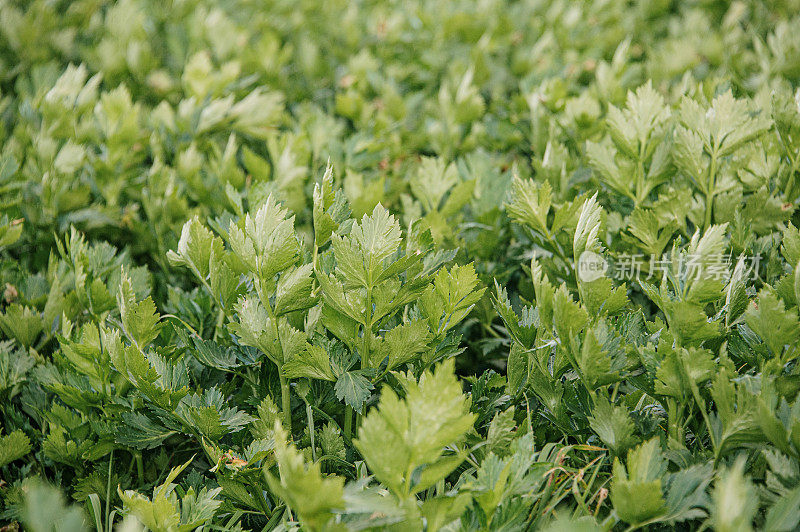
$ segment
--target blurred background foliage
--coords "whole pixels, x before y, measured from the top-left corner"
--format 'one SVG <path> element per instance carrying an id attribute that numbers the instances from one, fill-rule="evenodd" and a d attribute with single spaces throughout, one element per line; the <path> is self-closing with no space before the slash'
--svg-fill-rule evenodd
<path id="1" fill-rule="evenodd" d="M 800 13 L 799 1 L 459 0 L 439 1 L 63 0 L 0 1 L 0 278 L 3 289 L 1 384 L 4 437 L 24 431 L 33 436 L 35 459 L 3 467 L 7 486 L 33 474 L 47 477 L 82 502 L 92 493 L 106 495 L 111 461 L 94 467 L 115 443 L 72 404 L 59 371 L 66 345 L 100 345 L 98 329 L 76 333 L 84 324 L 118 320 L 116 297 L 126 271 L 136 300 L 151 296 L 159 313 L 176 316 L 206 340 L 220 340 L 220 314 L 186 269 L 170 266 L 166 252 L 177 249 L 183 223 L 195 217 L 217 231 L 276 197 L 292 214 L 306 256 L 314 247 L 313 192 L 328 164 L 357 221 L 379 203 L 395 214 L 405 232 L 421 219 L 438 250 L 453 250 L 456 264 L 473 263 L 481 286 L 488 288 L 458 329 L 464 350 L 455 367 L 473 393 L 483 435 L 494 415 L 515 403 L 517 423 L 547 395 L 530 383 L 506 390 L 508 360 L 527 348 L 498 316 L 495 283 L 505 288 L 515 310 L 539 296 L 531 259 L 544 253 L 540 266 L 553 283 L 578 294 L 581 289 L 560 249 L 575 236 L 578 210 L 594 192 L 604 211 L 602 241 L 610 253 L 661 253 L 716 225 L 726 224 L 727 250 L 768 256 L 762 268 L 764 283 L 747 287 L 747 299 L 771 282 L 788 308 L 796 303 L 784 270 L 794 268 L 798 256 L 780 246 L 786 226 L 797 219 L 800 123 L 795 91 L 800 81 Z M 141 452 L 131 454 L 131 467 L 114 473 L 114 485 L 151 489 L 189 449 L 199 450 L 197 441 L 182 450 L 179 442 L 144 467 Z M 551 411 L 545 427 L 528 427 L 540 440 L 594 445 L 602 429 L 587 420 L 565 429 L 565 413 Z M 628 298 L 650 323 L 674 316 L 647 288 L 635 285 Z M 725 323 L 727 340 L 756 374 L 761 368 L 748 337 L 733 328 L 736 316 Z M 665 417 L 646 418 L 632 393 L 627 405 L 644 440 Z M 109 444 L 93 453 L 68 437 L 83 431 Z M 3 487 L 7 519 L 19 518 L 19 492 Z M 719 127 L 749 134 L 725 153 Z M 706 134 L 715 147 L 696 156 L 693 140 Z M 711 183 L 698 181 L 703 156 L 712 161 Z M 730 124 L 710 125 L 716 113 L 728 113 Z M 796 387 L 796 369 L 786 368 L 786 386 Z M 725 478 L 746 485 L 733 465 Z M 563 230 L 555 225 L 558 209 L 567 213 Z M 703 346 L 717 353 L 722 339 Z M 764 472 L 768 458 L 752 458 Z M 246 526 L 270 524 L 255 517 Z M 565 450 L 591 455 L 591 448 Z"/>

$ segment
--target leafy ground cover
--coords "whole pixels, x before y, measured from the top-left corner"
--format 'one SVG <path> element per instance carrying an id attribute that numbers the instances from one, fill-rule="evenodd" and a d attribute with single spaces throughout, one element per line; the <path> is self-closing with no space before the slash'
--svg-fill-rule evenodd
<path id="1" fill-rule="evenodd" d="M 0 414 L 0 518 L 8 530 L 363 530 L 797 530 L 800 525 L 800 213 L 800 2 L 787 1 L 378 1 L 0 0 Z"/>

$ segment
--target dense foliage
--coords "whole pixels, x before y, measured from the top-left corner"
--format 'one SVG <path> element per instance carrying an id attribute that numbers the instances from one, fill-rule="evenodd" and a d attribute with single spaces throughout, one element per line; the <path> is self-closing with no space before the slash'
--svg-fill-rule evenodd
<path id="1" fill-rule="evenodd" d="M 0 0 L 0 520 L 12 530 L 274 530 L 577 530 L 690 529 L 790 531 L 800 527 L 800 93 L 800 1 L 463 0 L 423 1 Z"/>

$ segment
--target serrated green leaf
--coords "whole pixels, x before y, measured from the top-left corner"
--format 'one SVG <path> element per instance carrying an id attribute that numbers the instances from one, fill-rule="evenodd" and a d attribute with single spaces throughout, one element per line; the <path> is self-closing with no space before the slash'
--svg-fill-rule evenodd
<path id="1" fill-rule="evenodd" d="M 279 316 L 293 311 L 302 310 L 309 308 L 315 304 L 316 300 L 312 295 L 312 281 L 311 274 L 314 267 L 310 264 L 306 264 L 297 268 L 284 272 L 279 279 L 276 290 L 274 308 L 276 315 Z"/>
<path id="2" fill-rule="evenodd" d="M 779 300 L 771 289 L 765 288 L 760 292 L 757 300 L 750 305 L 744 315 L 745 323 L 763 339 L 775 356 L 783 357 L 785 346 L 791 346 L 786 356 L 796 357 L 797 350 L 792 347 L 800 337 L 800 323 L 795 310 L 785 310 L 783 302 Z"/>
<path id="3" fill-rule="evenodd" d="M 780 532 L 788 532 L 796 529 L 800 523 L 800 486 L 792 490 L 768 509 L 766 517 L 766 521 L 764 525 L 765 530 Z"/>
<path id="4" fill-rule="evenodd" d="M 317 345 L 309 344 L 306 349 L 299 352 L 296 356 L 285 361 L 282 367 L 282 371 L 284 375 L 290 378 L 297 378 L 304 377 L 332 381 L 338 380 L 332 368 L 328 354 L 323 347 Z"/>
<path id="5" fill-rule="evenodd" d="M 145 349 L 158 335 L 162 326 L 159 315 L 156 310 L 153 300 L 149 296 L 143 300 L 137 302 L 129 277 L 123 273 L 117 298 L 117 302 L 125 335 L 140 349 Z"/>
<path id="6" fill-rule="evenodd" d="M 744 463 L 740 459 L 734 466 L 721 473 L 714 486 L 713 501 L 711 516 L 716 529 L 725 532 L 738 532 L 752 530 L 752 521 L 757 509 L 757 501 L 752 483 L 743 476 Z"/>
<path id="7" fill-rule="evenodd" d="M 664 465 L 657 439 L 652 439 L 629 451 L 626 459 L 627 469 L 617 458 L 614 462 L 611 489 L 611 498 L 615 510 L 621 519 L 632 525 L 639 525 L 662 516 L 668 511 L 662 493 L 662 483 L 660 477 L 664 469 Z"/>
<path id="8" fill-rule="evenodd" d="M 24 307 L 18 304 L 13 304 L 6 307 L 5 312 L 0 313 L 0 327 L 7 336 L 15 339 L 26 349 L 32 345 L 44 329 L 41 316 L 33 309 L 26 306 Z"/>
<path id="9" fill-rule="evenodd" d="M 294 447 L 286 441 L 286 433 L 276 421 L 275 430 L 275 454 L 280 476 L 276 478 L 269 471 L 265 472 L 270 489 L 281 496 L 299 516 L 301 523 L 310 530 L 323 530 L 326 524 L 333 519 L 333 512 L 344 508 L 343 490 L 344 480 L 340 477 L 322 477 L 319 463 L 306 465 L 301 454 Z"/>
<path id="10" fill-rule="evenodd" d="M 434 373 L 425 373 L 418 383 L 412 381 L 408 383 L 404 400 L 399 399 L 389 387 L 383 388 L 378 408 L 370 411 L 364 419 L 355 444 L 378 479 L 392 491 L 402 497 L 410 491 L 412 480 L 408 474 L 422 465 L 434 463 L 441 457 L 445 446 L 459 441 L 474 423 L 475 415 L 469 413 L 466 398 L 453 374 L 453 361 L 449 360 L 440 364 Z"/>
<path id="11" fill-rule="evenodd" d="M 369 397 L 373 388 L 372 384 L 363 374 L 353 371 L 347 371 L 338 376 L 334 386 L 334 390 L 337 398 L 341 400 L 358 412 L 361 413 L 365 402 Z"/>
<path id="12" fill-rule="evenodd" d="M 126 446 L 141 450 L 154 448 L 162 444 L 164 440 L 176 432 L 157 424 L 144 414 L 135 412 L 127 412 L 122 414 L 122 423 L 119 424 L 115 435 L 116 442 Z"/>
<path id="13" fill-rule="evenodd" d="M 477 288 L 478 280 L 472 263 L 465 266 L 454 265 L 450 270 L 442 269 L 437 273 L 433 285 L 428 287 L 419 300 L 419 305 L 423 313 L 427 318 L 431 330 L 438 334 L 442 334 L 454 327 L 464 319 L 482 296 L 485 288 Z"/>
<path id="14" fill-rule="evenodd" d="M 522 180 L 516 177 L 512 183 L 512 188 L 510 200 L 506 205 L 506 210 L 512 218 L 519 223 L 524 224 L 543 235 L 548 234 L 548 214 L 550 209 L 552 192 L 550 184 L 546 182 L 539 184 L 532 180 Z"/>
<path id="15" fill-rule="evenodd" d="M 615 456 L 621 456 L 630 448 L 639 441 L 634 432 L 634 425 L 625 408 L 612 405 L 605 397 L 597 397 L 589 422 L 592 429 Z"/>
<path id="16" fill-rule="evenodd" d="M 0 437 L 0 468 L 28 454 L 31 450 L 31 444 L 29 439 L 25 433 L 21 430 L 16 430 L 7 435 Z"/>
<path id="17" fill-rule="evenodd" d="M 198 278 L 205 280 L 209 274 L 210 261 L 212 253 L 221 251 L 222 243 L 213 233 L 202 225 L 198 217 L 194 217 L 183 226 L 178 244 L 177 253 L 170 251 L 168 257 L 173 265 L 181 264 L 190 268 Z"/>
<path id="18" fill-rule="evenodd" d="M 426 322 L 422 320 L 415 320 L 397 326 L 388 331 L 378 349 L 375 350 L 375 357 L 370 366 L 379 367 L 382 361 L 386 360 L 386 370 L 390 371 L 414 359 L 427 349 L 431 336 Z"/>

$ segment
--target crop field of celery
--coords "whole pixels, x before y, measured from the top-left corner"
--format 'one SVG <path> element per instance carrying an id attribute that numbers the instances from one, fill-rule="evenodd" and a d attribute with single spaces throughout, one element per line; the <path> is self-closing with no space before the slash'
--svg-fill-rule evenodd
<path id="1" fill-rule="evenodd" d="M 792 532 L 800 526 L 800 0 L 118 0 L 0 0 L 0 532 L 363 531 L 635 531 L 688 530 Z"/>

